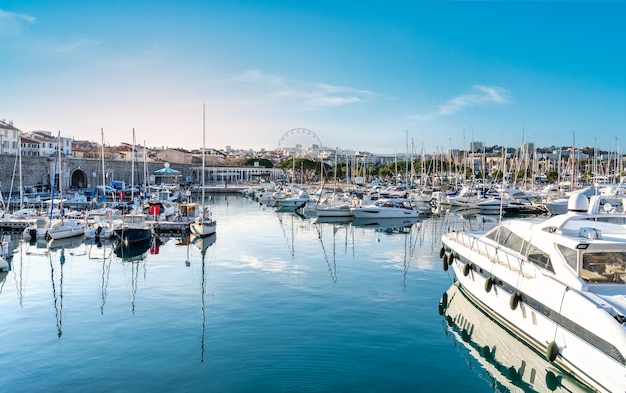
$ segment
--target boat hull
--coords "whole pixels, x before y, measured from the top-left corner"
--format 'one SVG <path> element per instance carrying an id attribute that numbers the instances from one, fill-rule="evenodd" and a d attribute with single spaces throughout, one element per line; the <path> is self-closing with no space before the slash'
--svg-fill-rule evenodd
<path id="1" fill-rule="evenodd" d="M 210 221 L 206 221 L 196 220 L 190 224 L 190 229 L 191 233 L 197 236 L 204 237 L 209 236 L 216 233 L 216 222 L 212 220 Z"/>
<path id="2" fill-rule="evenodd" d="M 114 230 L 115 237 L 121 242 L 125 244 L 131 244 L 145 242 L 151 239 L 152 235 L 152 228 L 121 228 Z"/>
<path id="3" fill-rule="evenodd" d="M 325 207 L 317 208 L 316 211 L 318 217 L 353 217 L 352 213 L 349 206 L 345 205 L 346 206 L 329 207 Z"/>
<path id="4" fill-rule="evenodd" d="M 65 220 L 55 224 L 48 230 L 47 235 L 51 240 L 56 240 L 80 236 L 84 234 L 86 225 L 84 221 L 80 220 Z"/>
<path id="5" fill-rule="evenodd" d="M 363 207 L 361 208 L 355 208 L 351 209 L 352 215 L 356 218 L 370 219 L 393 218 L 416 218 L 419 216 L 419 212 L 412 209 L 396 208 L 374 207 L 371 208 L 367 207 Z"/>
<path id="6" fill-rule="evenodd" d="M 496 317 L 499 322 L 548 358 L 550 351 L 558 350 L 553 361 L 565 370 L 599 390 L 609 392 L 622 390 L 626 386 L 625 361 L 618 348 L 599 335 L 615 337 L 617 347 L 626 333 L 626 329 L 616 325 L 611 315 L 596 304 L 588 300 L 583 293 L 533 271 L 531 267 L 509 254 L 503 257 L 485 247 L 477 247 L 477 237 L 459 232 L 451 232 L 441 237 L 445 250 L 443 264 L 447 271 L 446 262 L 452 260 L 451 266 L 460 284 L 476 303 Z M 612 330 L 601 333 L 584 327 L 588 320 L 596 320 L 598 326 L 613 326 Z M 518 268 L 510 268 L 517 264 Z"/>

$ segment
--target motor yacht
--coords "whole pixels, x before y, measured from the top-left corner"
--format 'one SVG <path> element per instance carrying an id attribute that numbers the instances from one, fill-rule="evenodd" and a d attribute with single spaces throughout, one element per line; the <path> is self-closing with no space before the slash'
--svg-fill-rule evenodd
<path id="1" fill-rule="evenodd" d="M 486 232 L 450 231 L 442 236 L 443 245 L 440 251 L 444 270 L 452 269 L 461 287 L 473 301 L 486 310 L 504 326 L 544 355 L 548 360 L 599 391 L 610 392 L 624 391 L 626 384 L 626 213 L 624 200 L 616 197 L 594 196 L 589 199 L 582 194 L 572 195 L 568 203 L 568 213 L 547 218 L 515 219 L 501 221 L 496 227 Z"/>

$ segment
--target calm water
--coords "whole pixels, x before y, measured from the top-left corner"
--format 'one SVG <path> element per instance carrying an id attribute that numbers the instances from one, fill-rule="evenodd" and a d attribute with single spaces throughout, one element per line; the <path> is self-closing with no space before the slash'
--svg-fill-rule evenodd
<path id="1" fill-rule="evenodd" d="M 455 339 L 438 309 L 440 297 L 452 284 L 452 273 L 443 271 L 439 257 L 440 234 L 449 227 L 471 226 L 476 229 L 493 223 L 493 218 L 478 216 L 468 220 L 454 214 L 426 219 L 404 230 L 325 223 L 264 207 L 253 201 L 235 195 L 215 197 L 214 215 L 218 222 L 218 235 L 207 243 L 203 258 L 200 243 L 189 244 L 188 239 L 162 237 L 161 245 L 130 261 L 117 257 L 109 245 L 61 244 L 53 250 L 21 243 L 15 251 L 11 270 L 0 285 L 0 390 L 4 392 L 401 392 L 484 392 L 503 391 Z"/>

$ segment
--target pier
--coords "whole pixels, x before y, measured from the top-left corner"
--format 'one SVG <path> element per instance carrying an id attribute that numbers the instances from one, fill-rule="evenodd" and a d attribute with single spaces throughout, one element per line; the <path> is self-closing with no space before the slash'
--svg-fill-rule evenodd
<path id="1" fill-rule="evenodd" d="M 148 221 L 153 228 L 156 234 L 169 233 L 181 233 L 183 234 L 189 232 L 189 226 L 190 222 L 186 221 Z M 5 220 L 0 222 L 0 232 L 22 232 L 29 226 L 36 222 L 33 220 Z"/>

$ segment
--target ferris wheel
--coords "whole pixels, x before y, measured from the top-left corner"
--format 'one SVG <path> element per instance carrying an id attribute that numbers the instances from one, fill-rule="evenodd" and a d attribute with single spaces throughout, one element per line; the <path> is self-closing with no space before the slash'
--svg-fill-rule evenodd
<path id="1" fill-rule="evenodd" d="M 321 147 L 321 141 L 317 135 L 313 131 L 303 128 L 294 128 L 283 134 L 278 143 L 278 149 L 288 153 L 299 155 L 309 155 L 317 153 Z"/>

